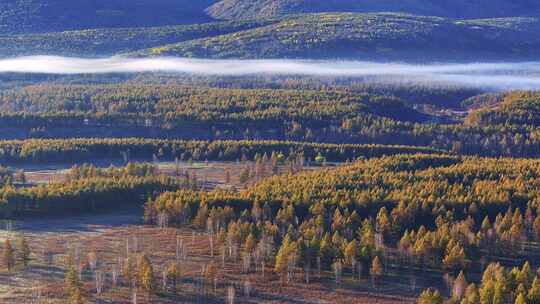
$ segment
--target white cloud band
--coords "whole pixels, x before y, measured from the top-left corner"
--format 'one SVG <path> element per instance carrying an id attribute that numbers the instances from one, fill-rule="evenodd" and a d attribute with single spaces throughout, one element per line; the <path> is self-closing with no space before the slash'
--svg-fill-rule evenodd
<path id="1" fill-rule="evenodd" d="M 297 60 L 219 60 L 175 58 L 158 58 L 140 59 L 117 57 L 98 59 L 91 59 L 45 56 L 34 56 L 0 60 L 0 72 L 58 74 L 95 74 L 118 73 L 159 72 L 185 73 L 206 75 L 235 76 L 264 74 L 269 75 L 345 76 L 350 77 L 374 77 L 380 81 L 399 82 L 417 82 L 425 84 L 455 84 L 476 87 L 481 87 L 501 89 L 540 89 L 540 62 L 506 63 L 433 64 L 426 65 L 397 63 L 381 63 L 357 61 Z"/>

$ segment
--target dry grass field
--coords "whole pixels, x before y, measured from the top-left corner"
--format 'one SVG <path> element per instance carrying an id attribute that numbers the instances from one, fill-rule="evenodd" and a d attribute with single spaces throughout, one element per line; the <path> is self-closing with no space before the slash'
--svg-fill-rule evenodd
<path id="1" fill-rule="evenodd" d="M 366 289 L 370 284 L 368 279 L 344 281 L 339 287 L 333 282 L 332 274 L 323 272 L 321 278 L 314 277 L 309 285 L 302 283 L 302 276 L 299 272 L 292 282 L 284 286 L 268 265 L 264 273 L 252 270 L 246 273 L 242 269 L 241 262 L 226 258 L 224 263 L 217 248 L 212 257 L 209 235 L 190 228 L 158 228 L 141 225 L 141 211 L 131 210 L 112 215 L 97 215 L 64 219 L 43 219 L 13 223 L 10 231 L 4 230 L 0 235 L 0 239 L 10 238 L 16 239 L 18 235 L 24 235 L 32 249 L 32 261 L 26 270 L 20 267 L 10 272 L 3 270 L 0 274 L 0 303 L 61 303 L 65 296 L 64 283 L 65 260 L 69 252 L 75 252 L 83 273 L 82 278 L 86 300 L 90 303 L 133 303 L 133 294 L 120 278 L 115 288 L 112 282 L 112 273 L 119 260 L 125 260 L 128 250 L 130 255 L 147 255 L 153 263 L 158 293 L 150 297 L 139 292 L 136 303 L 227 303 L 230 299 L 230 289 L 234 287 L 234 303 L 412 303 L 413 299 L 393 296 L 383 296 L 384 292 Z M 182 242 L 185 258 L 181 259 L 181 281 L 178 285 L 178 296 L 161 292 L 161 273 L 168 264 L 176 260 L 176 245 Z M 218 266 L 215 285 L 201 276 L 202 269 L 210 264 Z M 106 277 L 102 294 L 96 294 L 95 275 L 99 271 Z"/>

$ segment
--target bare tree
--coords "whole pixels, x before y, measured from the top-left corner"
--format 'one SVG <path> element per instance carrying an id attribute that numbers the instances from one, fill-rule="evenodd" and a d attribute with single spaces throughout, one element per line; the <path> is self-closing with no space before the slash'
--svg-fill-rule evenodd
<path id="1" fill-rule="evenodd" d="M 358 277 L 359 282 L 362 278 L 363 268 L 363 266 L 362 262 L 358 263 L 356 265 Z"/>
<path id="2" fill-rule="evenodd" d="M 169 273 L 167 267 L 165 266 L 162 270 L 162 290 L 165 291 L 167 290 L 168 277 Z"/>
<path id="3" fill-rule="evenodd" d="M 131 298 L 131 303 L 133 304 L 137 304 L 138 295 L 137 294 L 137 289 L 133 288 L 135 289 L 132 289 Z"/>
<path id="4" fill-rule="evenodd" d="M 233 286 L 229 286 L 227 290 L 227 303 L 230 304 L 234 304 L 235 302 L 235 288 Z"/>
<path id="5" fill-rule="evenodd" d="M 167 213 L 166 212 L 162 212 L 158 214 L 158 218 L 157 223 L 159 228 L 160 227 L 162 229 L 166 229 L 169 225 L 169 217 Z"/>
<path id="6" fill-rule="evenodd" d="M 42 303 L 44 299 L 43 298 L 42 287 L 40 286 L 35 282 L 34 281 L 32 288 L 32 292 L 30 302 L 29 304 L 40 304 Z"/>
<path id="7" fill-rule="evenodd" d="M 97 270 L 94 274 L 96 291 L 96 294 L 99 295 L 102 293 L 104 285 L 105 279 L 104 273 L 101 271 Z"/>
<path id="8" fill-rule="evenodd" d="M 338 260 L 332 265 L 333 267 L 335 278 L 335 282 L 336 284 L 340 284 L 341 280 L 342 272 L 343 267 L 341 262 L 342 261 Z"/>
<path id="9" fill-rule="evenodd" d="M 117 287 L 118 283 L 118 281 L 120 270 L 121 269 L 118 264 L 114 264 L 113 266 L 112 264 L 111 274 L 112 282 L 112 286 L 113 288 Z"/>
<path id="10" fill-rule="evenodd" d="M 251 266 L 251 259 L 252 261 L 251 254 L 249 253 L 245 254 L 244 253 L 242 261 L 244 262 L 242 264 L 243 268 L 243 272 L 245 273 L 249 273 Z"/>
<path id="11" fill-rule="evenodd" d="M 213 259 L 214 255 L 214 236 L 213 232 L 210 232 L 209 235 L 210 251 L 211 256 Z"/>

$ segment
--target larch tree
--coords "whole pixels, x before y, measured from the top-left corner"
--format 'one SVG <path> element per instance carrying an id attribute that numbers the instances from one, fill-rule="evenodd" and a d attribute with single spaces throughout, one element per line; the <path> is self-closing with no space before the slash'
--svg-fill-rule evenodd
<path id="1" fill-rule="evenodd" d="M 70 265 L 66 272 L 64 281 L 70 304 L 83 304 L 82 292 L 81 287 L 82 289 L 82 285 L 79 279 L 79 274 L 76 268 L 72 265 Z"/>
<path id="2" fill-rule="evenodd" d="M 461 300 L 463 297 L 465 293 L 467 286 L 467 282 L 464 274 L 462 270 L 458 275 L 453 284 L 452 293 L 453 298 L 457 300 Z"/>
<path id="3" fill-rule="evenodd" d="M 14 249 L 9 239 L 6 239 L 4 243 L 3 260 L 3 262 L 9 272 L 12 270 L 15 265 L 15 258 Z"/>
<path id="4" fill-rule="evenodd" d="M 461 302 L 461 304 L 479 304 L 480 302 L 480 296 L 478 290 L 478 289 L 474 283 L 472 283 L 466 288 L 465 292 L 464 297 Z"/>
<path id="5" fill-rule="evenodd" d="M 534 304 L 540 304 L 540 279 L 537 277 L 535 277 L 532 283 L 531 287 L 528 292 L 527 297 L 529 303 Z"/>
<path id="6" fill-rule="evenodd" d="M 153 293 L 156 285 L 155 283 L 153 267 L 149 258 L 145 255 L 141 255 L 139 263 L 139 283 L 141 288 L 149 294 Z"/>
<path id="7" fill-rule="evenodd" d="M 417 304 L 441 304 L 443 303 L 443 299 L 439 291 L 431 288 L 422 292 L 417 301 Z"/>
<path id="8" fill-rule="evenodd" d="M 374 287 L 376 286 L 376 282 L 381 275 L 382 277 L 383 271 L 383 267 L 381 262 L 378 256 L 375 256 L 372 262 L 370 270 L 370 274 L 372 278 L 372 283 Z"/>
<path id="9" fill-rule="evenodd" d="M 525 295 L 523 293 L 519 293 L 516 298 L 515 302 L 513 303 L 518 304 L 527 304 L 527 301 Z"/>
<path id="10" fill-rule="evenodd" d="M 356 240 L 352 240 L 352 241 L 348 243 L 344 250 L 344 257 L 346 262 L 351 268 L 353 276 L 354 277 L 355 270 L 357 261 L 357 255 L 359 250 L 358 248 L 358 244 Z"/>

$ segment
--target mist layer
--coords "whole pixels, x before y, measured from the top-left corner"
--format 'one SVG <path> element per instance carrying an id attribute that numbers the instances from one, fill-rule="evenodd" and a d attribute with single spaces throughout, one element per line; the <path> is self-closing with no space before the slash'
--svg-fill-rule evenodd
<path id="1" fill-rule="evenodd" d="M 101 59 L 91 59 L 49 56 L 35 56 L 0 60 L 0 73 L 73 74 L 98 74 L 121 73 L 162 72 L 223 76 L 262 75 L 294 75 L 358 77 L 370 78 L 372 81 L 387 82 L 417 83 L 439 85 L 444 84 L 454 84 L 473 87 L 480 87 L 498 89 L 529 89 L 540 90 L 540 62 L 506 63 L 433 64 L 426 65 L 399 63 L 382 63 L 359 61 L 275 60 L 222 60 L 171 58 L 161 58 L 139 59 L 116 57 Z"/>

